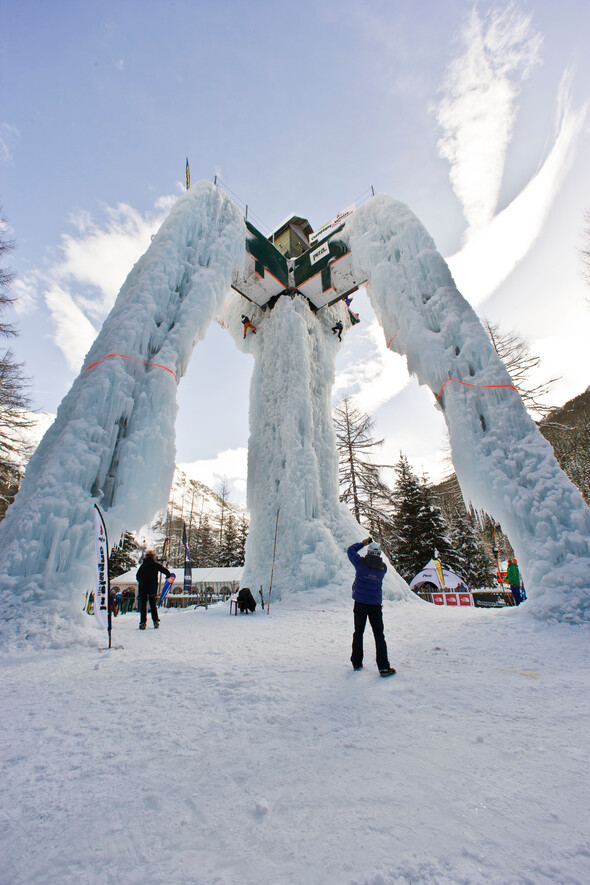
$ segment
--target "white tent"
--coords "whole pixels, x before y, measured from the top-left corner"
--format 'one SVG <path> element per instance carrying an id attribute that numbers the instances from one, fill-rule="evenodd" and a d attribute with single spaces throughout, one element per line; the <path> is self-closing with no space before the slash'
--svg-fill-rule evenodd
<path id="1" fill-rule="evenodd" d="M 234 567 L 192 568 L 192 591 L 196 593 L 205 592 L 210 589 L 216 594 L 222 592 L 225 587 L 233 594 L 239 588 L 243 567 Z M 123 589 L 128 588 L 137 589 L 136 573 L 138 565 L 131 570 L 111 580 L 111 588 Z M 184 571 L 182 567 L 175 569 L 169 566 L 169 570 L 176 575 L 171 590 L 172 594 L 181 593 L 184 585 Z"/>
<path id="2" fill-rule="evenodd" d="M 447 568 L 441 567 L 444 584 L 444 588 L 441 582 L 438 568 L 435 560 L 431 559 L 425 567 L 412 580 L 409 585 L 410 589 L 416 592 L 422 588 L 424 584 L 431 584 L 435 587 L 437 591 L 444 590 L 455 590 L 461 587 L 465 588 L 465 592 L 468 592 L 467 582 L 461 577 Z"/>

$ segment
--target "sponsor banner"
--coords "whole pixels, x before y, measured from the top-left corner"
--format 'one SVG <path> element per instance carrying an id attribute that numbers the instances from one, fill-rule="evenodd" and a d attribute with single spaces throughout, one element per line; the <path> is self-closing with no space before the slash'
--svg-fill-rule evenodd
<path id="1" fill-rule="evenodd" d="M 310 254 L 310 261 L 312 265 L 330 253 L 329 244 L 326 242 L 316 250 Z"/>
<path id="2" fill-rule="evenodd" d="M 445 583 L 441 563 L 437 558 L 432 561 L 436 564 L 435 565 L 439 579 L 440 586 L 444 589 L 445 587 Z"/>
<path id="3" fill-rule="evenodd" d="M 432 602 L 436 605 L 445 605 L 449 607 L 470 606 L 474 606 L 473 595 L 469 593 L 433 592 L 432 595 Z"/>
<path id="4" fill-rule="evenodd" d="M 108 628 L 109 592 L 108 563 L 108 543 L 106 530 L 102 516 L 98 507 L 94 504 L 95 549 L 96 557 L 94 611 L 97 622 L 101 627 Z"/>
<path id="5" fill-rule="evenodd" d="M 310 245 L 327 236 L 332 231 L 341 225 L 345 220 L 347 218 L 351 216 L 355 210 L 355 202 L 339 213 L 329 222 L 323 226 L 315 233 L 310 236 Z"/>
<path id="6" fill-rule="evenodd" d="M 184 574 L 184 592 L 190 593 L 192 585 L 192 567 L 189 548 L 186 531 L 186 525 L 183 523 L 183 544 L 185 551 Z"/>
<path id="7" fill-rule="evenodd" d="M 173 584 L 176 576 L 173 572 L 170 576 L 166 581 L 162 589 L 159 605 L 161 607 L 163 603 L 167 596 L 169 591 Z"/>

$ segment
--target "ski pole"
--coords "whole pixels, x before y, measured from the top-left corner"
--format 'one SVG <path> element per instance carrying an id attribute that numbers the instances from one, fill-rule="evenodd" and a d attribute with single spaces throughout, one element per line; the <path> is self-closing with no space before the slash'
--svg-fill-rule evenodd
<path id="1" fill-rule="evenodd" d="M 277 512 L 275 528 L 274 544 L 273 553 L 273 557 L 270 582 L 269 593 L 267 601 L 267 615 L 269 614 L 271 593 L 272 591 L 272 586 L 276 551 L 276 547 L 278 524 L 279 512 L 280 508 L 278 508 Z"/>

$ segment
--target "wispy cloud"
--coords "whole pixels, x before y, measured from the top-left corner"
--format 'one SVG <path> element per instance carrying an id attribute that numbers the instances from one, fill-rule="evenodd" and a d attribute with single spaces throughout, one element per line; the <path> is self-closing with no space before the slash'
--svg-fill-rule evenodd
<path id="1" fill-rule="evenodd" d="M 372 413 L 398 393 L 407 385 L 409 377 L 404 358 L 387 350 L 382 329 L 375 317 L 370 324 L 356 331 L 353 346 L 350 353 L 344 352 L 346 363 L 345 367 L 337 369 L 333 394 L 333 401 L 338 402 L 347 396 L 351 397 L 357 406 L 365 412 Z"/>
<path id="2" fill-rule="evenodd" d="M 54 283 L 45 293 L 45 301 L 50 311 L 54 325 L 53 338 L 58 347 L 62 350 L 69 368 L 76 371 L 80 366 L 84 357 L 95 339 L 97 332 L 95 328 L 75 302 L 71 293 Z"/>
<path id="3" fill-rule="evenodd" d="M 503 172 L 506 153 L 511 137 L 517 109 L 517 99 L 520 86 L 541 59 L 542 38 L 533 28 L 531 15 L 522 13 L 513 3 L 503 8 L 495 7 L 482 19 L 477 8 L 473 9 L 461 32 L 462 52 L 449 64 L 443 84 L 443 95 L 435 110 L 437 120 L 443 131 L 439 144 L 440 156 L 449 160 L 451 184 L 460 202 L 469 226 L 468 235 L 489 223 L 495 213 Z"/>
<path id="4" fill-rule="evenodd" d="M 117 294 L 130 270 L 149 245 L 151 236 L 161 225 L 175 197 L 162 197 L 156 203 L 153 210 L 144 214 L 125 204 L 105 208 L 105 220 L 96 222 L 89 213 L 79 213 L 69 219 L 75 231 L 63 235 L 59 247 L 47 266 L 22 275 L 15 283 L 15 291 L 18 296 L 17 307 L 21 313 L 28 313 L 42 301 L 49 310 L 53 340 L 62 352 L 70 368 L 77 369 L 97 334 L 97 330 L 114 302 Z"/>
<path id="5" fill-rule="evenodd" d="M 472 305 L 480 304 L 505 280 L 527 253 L 542 231 L 554 199 L 574 159 L 577 146 L 587 115 L 588 105 L 574 110 L 571 100 L 571 88 L 572 70 L 567 70 L 562 79 L 557 100 L 556 137 L 554 144 L 542 166 L 511 204 L 491 220 L 488 225 L 474 233 L 460 251 L 447 260 L 458 288 Z"/>
<path id="6" fill-rule="evenodd" d="M 0 162 L 6 164 L 11 164 L 13 159 L 13 152 L 20 138 L 20 131 L 14 126 L 7 123 L 0 123 Z"/>

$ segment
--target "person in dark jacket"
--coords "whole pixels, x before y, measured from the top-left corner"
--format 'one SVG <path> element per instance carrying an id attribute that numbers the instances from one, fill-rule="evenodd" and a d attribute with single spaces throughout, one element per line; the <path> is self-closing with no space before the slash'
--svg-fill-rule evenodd
<path id="1" fill-rule="evenodd" d="M 149 598 L 150 610 L 153 623 L 155 629 L 159 629 L 159 620 L 157 606 L 158 576 L 160 572 L 168 578 L 172 574 L 166 567 L 156 561 L 154 550 L 148 550 L 136 574 L 136 578 L 138 583 L 140 611 L 140 618 L 139 629 L 145 630 L 147 619 L 147 603 Z"/>
<path id="2" fill-rule="evenodd" d="M 250 589 L 246 587 L 239 590 L 237 598 L 237 602 L 240 613 L 249 612 L 254 612 L 256 608 L 256 603 Z"/>
<path id="3" fill-rule="evenodd" d="M 380 546 L 369 538 L 352 545 L 347 550 L 348 557 L 355 568 L 356 574 L 352 589 L 352 594 L 354 601 L 354 629 L 351 662 L 355 671 L 363 668 L 363 637 L 367 618 L 369 618 L 375 641 L 377 666 L 382 677 L 393 675 L 396 671 L 390 666 L 384 632 L 382 612 L 382 585 L 387 568 L 381 557 Z M 367 545 L 367 555 L 361 558 L 359 551 Z"/>

